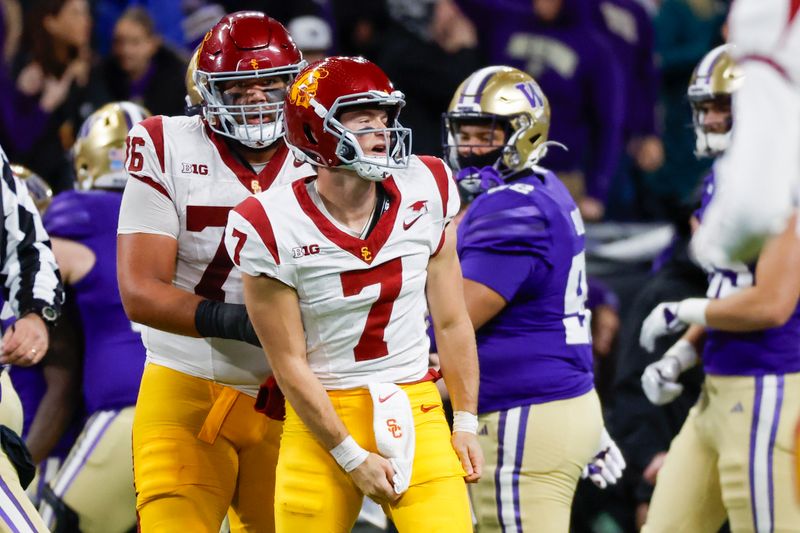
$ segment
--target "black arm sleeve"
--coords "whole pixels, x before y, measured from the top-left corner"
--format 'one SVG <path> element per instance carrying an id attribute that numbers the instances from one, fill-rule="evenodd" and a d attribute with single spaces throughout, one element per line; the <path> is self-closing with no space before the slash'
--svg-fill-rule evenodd
<path id="1" fill-rule="evenodd" d="M 195 326 L 198 332 L 204 337 L 213 337 L 237 340 L 246 342 L 255 346 L 262 347 L 243 304 L 232 304 L 207 299 L 200 302 L 195 313 Z"/>

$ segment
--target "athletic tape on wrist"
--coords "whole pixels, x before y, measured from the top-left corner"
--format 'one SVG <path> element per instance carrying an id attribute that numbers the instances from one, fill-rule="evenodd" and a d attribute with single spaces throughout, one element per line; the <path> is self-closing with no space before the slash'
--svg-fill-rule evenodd
<path id="1" fill-rule="evenodd" d="M 709 304 L 709 299 L 703 298 L 690 298 L 681 301 L 678 306 L 677 313 L 678 319 L 685 323 L 706 326 L 706 309 Z"/>
<path id="2" fill-rule="evenodd" d="M 457 431 L 474 434 L 477 434 L 478 426 L 478 419 L 477 415 L 464 411 L 454 411 L 453 432 Z"/>
<path id="3" fill-rule="evenodd" d="M 369 452 L 360 447 L 352 437 L 353 436 L 349 436 L 329 452 L 344 471 L 349 473 L 363 463 L 369 455 Z"/>

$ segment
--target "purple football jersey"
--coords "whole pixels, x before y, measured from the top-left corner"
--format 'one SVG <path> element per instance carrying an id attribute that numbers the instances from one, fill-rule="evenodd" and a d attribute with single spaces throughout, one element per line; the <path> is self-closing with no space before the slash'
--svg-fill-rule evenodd
<path id="1" fill-rule="evenodd" d="M 479 196 L 470 206 L 458 229 L 458 251 L 464 277 L 485 285 L 502 296 L 507 303 L 506 308 L 476 332 L 481 372 L 478 410 L 482 413 L 526 405 L 576 397 L 593 389 L 593 373 L 590 329 L 590 314 L 585 307 L 587 288 L 584 249 L 584 229 L 577 207 L 563 184 L 551 172 L 543 171 L 530 174 Z"/>
<path id="2" fill-rule="evenodd" d="M 122 195 L 116 192 L 104 191 L 67 191 L 56 196 L 44 216 L 45 228 L 51 236 L 72 240 L 88 247 L 95 254 L 96 262 L 91 271 L 74 286 L 76 301 L 80 315 L 85 339 L 83 384 L 87 415 L 99 410 L 123 408 L 135 404 L 145 360 L 145 350 L 139 334 L 133 328 L 123 309 L 117 283 L 116 262 L 116 229 Z"/>
<path id="3" fill-rule="evenodd" d="M 702 356 L 705 372 L 709 374 L 722 375 L 742 375 L 755 376 L 769 374 L 779 374 L 800 372 L 800 304 L 783 326 L 754 332 L 741 333 L 722 331 L 707 327 L 707 337 Z M 709 273 L 709 288 L 707 294 L 708 298 L 721 298 L 756 284 L 755 265 L 742 265 L 737 268 L 727 269 L 715 269 Z M 704 179 L 701 206 L 694 214 L 701 222 L 704 213 L 713 196 L 715 189 L 715 181 L 713 171 Z"/>

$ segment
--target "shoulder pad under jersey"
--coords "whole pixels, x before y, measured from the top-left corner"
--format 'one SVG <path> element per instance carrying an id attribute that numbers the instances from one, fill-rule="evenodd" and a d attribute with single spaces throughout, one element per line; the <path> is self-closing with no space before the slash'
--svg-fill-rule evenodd
<path id="1" fill-rule="evenodd" d="M 85 194 L 78 191 L 65 191 L 55 196 L 43 217 L 43 222 L 46 230 L 51 237 L 57 237 L 69 239 L 77 239 L 90 235 L 94 229 L 88 203 Z"/>
<path id="2" fill-rule="evenodd" d="M 533 194 L 534 186 L 526 183 L 517 183 L 493 189 L 477 198 L 470 206 L 459 228 L 460 249 L 474 248 L 505 253 L 534 253 L 540 256 L 546 256 L 551 242 L 548 216 Z"/>

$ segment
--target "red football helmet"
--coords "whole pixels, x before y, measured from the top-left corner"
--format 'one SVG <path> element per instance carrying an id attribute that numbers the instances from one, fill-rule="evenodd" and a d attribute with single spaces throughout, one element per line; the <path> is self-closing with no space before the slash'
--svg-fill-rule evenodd
<path id="1" fill-rule="evenodd" d="M 354 170 L 363 178 L 376 181 L 385 180 L 390 170 L 407 168 L 410 154 L 411 130 L 401 126 L 397 119 L 401 108 L 405 105 L 404 94 L 396 90 L 384 72 L 372 62 L 359 57 L 331 57 L 308 66 L 298 74 L 286 93 L 284 112 L 287 142 L 298 156 L 316 165 L 331 167 L 339 166 Z M 387 109 L 389 121 L 386 128 L 352 130 L 344 127 L 338 119 L 343 111 L 355 106 Z M 387 148 L 385 156 L 366 156 L 361 148 L 356 135 L 365 133 L 378 133 L 384 136 Z"/>
<path id="2" fill-rule="evenodd" d="M 283 135 L 282 112 L 285 88 L 266 90 L 267 102 L 239 105 L 232 104 L 232 97 L 225 92 L 225 82 L 263 78 L 286 77 L 286 85 L 306 65 L 300 52 L 284 27 L 277 21 L 260 12 L 252 11 L 243 11 L 225 15 L 206 35 L 198 50 L 197 69 L 194 75 L 195 82 L 204 101 L 204 115 L 213 131 L 236 140 L 249 147 L 256 148 L 267 147 Z"/>

